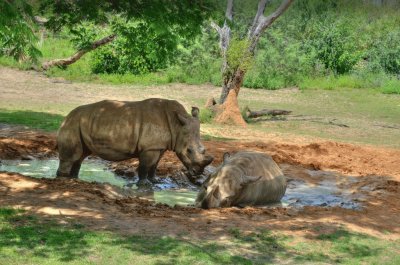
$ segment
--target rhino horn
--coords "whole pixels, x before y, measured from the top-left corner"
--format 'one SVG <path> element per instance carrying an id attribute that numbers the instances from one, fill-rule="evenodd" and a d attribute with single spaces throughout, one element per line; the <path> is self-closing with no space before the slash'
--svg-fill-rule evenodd
<path id="1" fill-rule="evenodd" d="M 230 157 L 231 156 L 229 152 L 225 152 L 223 156 L 223 161 L 225 164 Z"/>

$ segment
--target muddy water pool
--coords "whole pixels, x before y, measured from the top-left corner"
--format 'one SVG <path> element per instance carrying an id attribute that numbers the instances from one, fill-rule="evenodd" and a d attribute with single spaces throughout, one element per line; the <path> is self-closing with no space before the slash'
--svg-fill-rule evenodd
<path id="1" fill-rule="evenodd" d="M 159 183 L 155 184 L 154 190 L 145 192 L 137 189 L 136 185 L 137 177 L 129 179 L 115 174 L 108 169 L 106 162 L 96 159 L 86 159 L 82 164 L 80 172 L 79 179 L 90 182 L 106 183 L 131 190 L 137 195 L 154 201 L 160 203 L 164 203 L 170 205 L 192 205 L 196 197 L 198 188 L 188 181 L 186 185 L 182 186 L 182 183 L 175 182 L 173 177 L 169 176 L 161 177 Z M 298 207 L 309 206 L 320 206 L 329 207 L 336 206 L 351 209 L 356 209 L 361 208 L 361 205 L 353 200 L 354 199 L 349 191 L 338 187 L 335 179 L 338 175 L 333 172 L 317 171 L 304 169 L 309 176 L 324 180 L 311 184 L 297 178 L 289 178 L 286 192 L 281 202 L 272 206 Z M 28 176 L 39 178 L 55 178 L 58 162 L 57 158 L 47 160 L 2 160 L 0 166 L 0 171 L 16 172 Z"/>

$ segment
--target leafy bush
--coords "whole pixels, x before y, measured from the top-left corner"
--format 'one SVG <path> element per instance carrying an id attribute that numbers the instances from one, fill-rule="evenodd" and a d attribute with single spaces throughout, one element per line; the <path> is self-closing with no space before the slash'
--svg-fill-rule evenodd
<path id="1" fill-rule="evenodd" d="M 356 35 L 352 32 L 348 21 L 345 21 L 337 23 L 330 23 L 326 21 L 318 25 L 317 26 L 316 35 L 311 41 L 311 46 L 316 50 L 316 58 L 324 64 L 326 68 L 331 70 L 336 74 L 344 74 L 350 72 L 355 64 L 360 60 L 362 54 L 357 46 Z"/>
<path id="2" fill-rule="evenodd" d="M 175 38 L 169 35 L 169 32 L 160 31 L 155 27 L 143 20 L 126 20 L 119 17 L 113 21 L 112 27 L 113 32 L 117 34 L 118 38 L 106 47 L 94 51 L 92 69 L 93 73 L 116 73 L 121 74 L 125 73 L 142 74 L 165 68 L 173 61 L 175 56 L 177 43 Z"/>
<path id="3" fill-rule="evenodd" d="M 396 29 L 384 35 L 383 34 L 382 38 L 377 39 L 373 45 L 369 53 L 368 59 L 373 63 L 372 66 L 372 70 L 378 70 L 382 69 L 387 73 L 398 75 L 400 76 L 400 45 L 399 47 L 400 39 L 400 29 Z M 379 63 L 379 67 L 375 66 Z"/>

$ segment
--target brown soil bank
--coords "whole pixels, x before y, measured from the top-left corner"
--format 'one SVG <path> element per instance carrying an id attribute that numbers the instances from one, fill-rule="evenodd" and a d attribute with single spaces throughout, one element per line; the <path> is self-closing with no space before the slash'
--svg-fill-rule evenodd
<path id="1" fill-rule="evenodd" d="M 263 152 L 273 156 L 274 160 L 280 163 L 297 164 L 314 169 L 331 170 L 339 172 L 348 175 L 358 176 L 373 175 L 386 176 L 394 179 L 400 181 L 400 150 L 394 149 L 364 146 L 326 141 L 315 142 L 310 144 L 298 144 L 278 142 L 244 142 L 230 141 L 226 142 L 216 141 L 204 141 L 207 151 L 215 157 L 213 164 L 216 165 L 220 163 L 224 152 L 235 152 L 241 150 L 254 150 Z M 11 130 L 0 130 L 0 159 L 19 159 L 29 156 L 39 158 L 43 158 L 57 155 L 55 139 L 55 134 L 23 130 L 17 129 Z M 171 152 L 167 152 L 161 161 L 158 170 L 158 174 L 163 175 L 174 171 L 179 170 L 183 167 L 177 157 Z M 117 164 L 123 167 L 136 167 L 137 163 L 136 158 Z"/>
<path id="2" fill-rule="evenodd" d="M 358 211 L 339 208 L 307 207 L 299 211 L 288 208 L 269 208 L 265 209 L 248 207 L 242 209 L 234 208 L 205 210 L 189 207 L 171 207 L 160 204 L 155 204 L 146 200 L 135 197 L 126 197 L 116 188 L 110 186 L 83 182 L 79 180 L 57 179 L 53 180 L 45 179 L 36 179 L 14 173 L 0 172 L 0 205 L 22 208 L 41 216 L 55 218 L 62 222 L 78 222 L 92 229 L 115 231 L 122 234 L 136 234 L 185 236 L 212 239 L 216 239 L 228 233 L 230 229 L 237 228 L 244 232 L 253 232 L 259 229 L 270 229 L 292 234 L 300 234 L 306 236 L 313 236 L 323 233 L 331 232 L 343 226 L 352 231 L 361 232 L 388 239 L 400 239 L 400 201 L 398 197 L 400 190 L 400 183 L 382 178 L 374 179 L 367 178 L 363 184 L 370 183 L 370 190 L 362 192 L 369 198 L 362 204 L 366 207 Z"/>

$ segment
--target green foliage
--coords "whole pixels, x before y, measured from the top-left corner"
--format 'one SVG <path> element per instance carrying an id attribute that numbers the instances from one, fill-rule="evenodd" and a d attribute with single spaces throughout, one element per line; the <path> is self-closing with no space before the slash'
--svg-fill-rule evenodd
<path id="1" fill-rule="evenodd" d="M 93 23 L 92 23 L 88 21 L 83 21 L 81 22 L 70 29 L 71 41 L 74 45 L 77 50 L 83 50 L 89 48 L 93 42 L 97 39 L 100 31 L 100 28 Z"/>
<path id="2" fill-rule="evenodd" d="M 227 71 L 233 74 L 237 69 L 241 69 L 242 71 L 247 72 L 251 68 L 253 61 L 253 56 L 249 49 L 250 44 L 249 40 L 245 39 L 240 39 L 236 37 L 231 39 L 226 55 L 228 68 Z"/>
<path id="3" fill-rule="evenodd" d="M 207 108 L 203 108 L 205 109 L 201 109 L 200 112 L 199 117 L 200 123 L 211 123 L 214 117 L 214 112 Z"/>
<path id="4" fill-rule="evenodd" d="M 18 1 L 0 1 L 0 11 L 1 15 L 0 22 L 0 56 L 4 55 L 13 57 L 16 60 L 21 62 L 26 61 L 37 62 L 37 60 L 41 55 L 40 51 L 37 49 L 36 44 L 38 39 L 34 33 L 33 28 L 34 25 L 32 9 L 29 3 L 25 1 L 16 0 Z"/>
<path id="5" fill-rule="evenodd" d="M 111 27 L 113 31 L 118 37 L 115 41 L 106 47 L 94 51 L 92 69 L 93 73 L 116 73 L 121 74 L 125 73 L 142 74 L 165 68 L 168 64 L 174 60 L 177 43 L 177 39 L 168 32 L 164 32 L 160 31 L 155 27 L 144 20 L 127 20 L 120 18 L 114 21 Z"/>
<path id="6" fill-rule="evenodd" d="M 324 65 L 326 69 L 330 69 L 337 74 L 344 74 L 350 72 L 355 64 L 361 59 L 361 53 L 359 47 L 357 47 L 356 36 L 351 30 L 351 26 L 348 21 L 344 20 L 339 23 L 333 23 L 329 21 L 326 21 L 322 24 L 317 25 L 316 36 L 310 41 L 313 49 L 315 49 L 316 59 L 320 60 Z"/>
<path id="7" fill-rule="evenodd" d="M 389 32 L 378 39 L 374 42 L 368 55 L 368 59 L 376 65 L 373 65 L 371 70 L 377 71 L 382 70 L 387 73 L 396 75 L 400 77 L 400 45 L 399 47 L 400 39 L 400 31 L 398 28 L 394 28 Z"/>
<path id="8" fill-rule="evenodd" d="M 150 1 L 119 1 L 111 3 L 105 0 L 97 1 L 92 0 L 84 1 L 55 1 L 46 0 L 41 2 L 41 8 L 49 14 L 49 20 L 46 26 L 54 31 L 59 31 L 67 27 L 72 35 L 71 39 L 78 49 L 86 49 L 98 35 L 98 27 L 92 25 L 100 25 L 118 36 L 117 40 L 112 43 L 110 47 L 100 49 L 95 53 L 92 68 L 93 73 L 115 73 L 122 74 L 126 73 L 141 74 L 165 68 L 174 60 L 180 38 L 188 40 L 200 33 L 200 25 L 213 12 L 208 12 L 214 5 L 213 1 L 181 1 L 175 0 L 166 2 L 162 0 Z"/>

